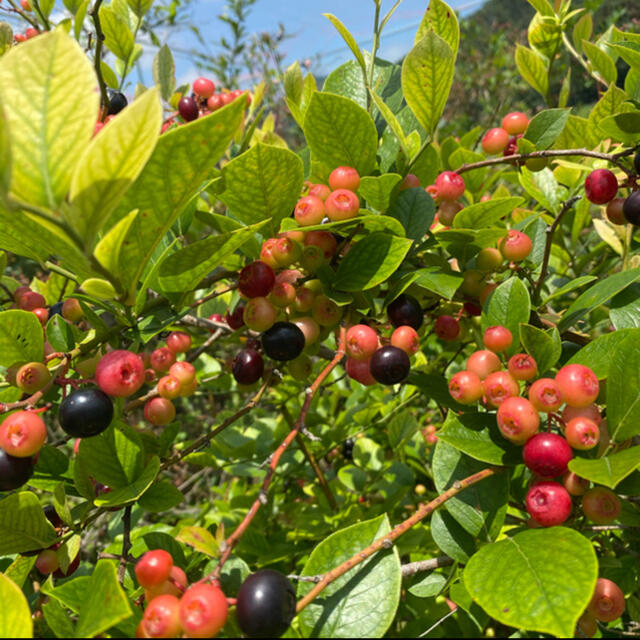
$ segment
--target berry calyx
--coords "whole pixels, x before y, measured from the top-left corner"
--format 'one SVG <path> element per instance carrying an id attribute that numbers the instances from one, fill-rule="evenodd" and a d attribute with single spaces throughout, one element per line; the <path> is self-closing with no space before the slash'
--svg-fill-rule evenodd
<path id="1" fill-rule="evenodd" d="M 609 489 L 604 487 L 595 487 L 590 489 L 583 495 L 582 502 L 582 508 L 586 517 L 594 523 L 604 525 L 609 524 L 615 520 L 620 514 L 621 510 L 621 504 L 617 495 Z"/>
<path id="2" fill-rule="evenodd" d="M 382 384 L 389 385 L 400 383 L 408 376 L 410 369 L 410 363 L 409 356 L 400 348 L 388 345 L 377 350 L 370 359 L 370 370 L 373 377 Z"/>
<path id="3" fill-rule="evenodd" d="M 520 354 L 516 354 L 509 359 L 508 366 L 508 372 L 517 380 L 528 381 L 534 378 L 537 373 L 537 364 L 534 358 L 527 354 L 524 353 Z"/>
<path id="4" fill-rule="evenodd" d="M 527 511 L 533 520 L 538 524 L 545 527 L 559 525 L 565 522 L 571 513 L 572 505 L 570 495 L 563 486 L 556 482 L 550 481 L 543 481 L 534 484 L 528 492 L 525 499 Z"/>
<path id="5" fill-rule="evenodd" d="M 436 179 L 435 184 L 437 191 L 438 197 L 443 200 L 450 201 L 456 200 L 464 194 L 465 188 L 465 183 L 463 178 L 458 173 L 451 171 L 445 171 L 438 175 Z"/>
<path id="6" fill-rule="evenodd" d="M 567 466 L 573 455 L 570 446 L 564 438 L 554 433 L 539 433 L 530 438 L 526 443 L 523 450 L 523 459 L 526 466 L 539 477 L 545 479 L 551 479 L 563 475 L 567 470 Z"/>
<path id="7" fill-rule="evenodd" d="M 489 374 L 483 381 L 483 389 L 487 404 L 492 407 L 497 408 L 508 398 L 512 397 L 519 396 L 520 390 L 518 383 L 508 372 L 500 371 Z"/>
<path id="8" fill-rule="evenodd" d="M 571 420 L 566 424 L 565 431 L 565 436 L 570 446 L 575 449 L 580 450 L 588 450 L 594 448 L 598 443 L 600 439 L 600 432 L 598 426 L 593 422 L 587 418 L 582 417 L 578 417 Z"/>
<path id="9" fill-rule="evenodd" d="M 145 369 L 141 356 L 126 350 L 115 350 L 104 355 L 100 360 L 96 368 L 96 380 L 101 390 L 106 394 L 117 397 L 126 397 L 138 391 L 144 382 L 145 378 Z"/>
<path id="10" fill-rule="evenodd" d="M 253 349 L 248 348 L 242 350 L 237 353 L 233 360 L 232 367 L 232 373 L 235 379 L 239 384 L 248 385 L 254 384 L 262 377 L 264 370 L 264 362 L 260 353 Z"/>
<path id="11" fill-rule="evenodd" d="M 45 443 L 47 436 L 45 423 L 38 414 L 28 411 L 18 411 L 6 417 L 0 426 L 0 447 L 11 456 L 22 458 L 29 458 L 39 451 Z"/>
<path id="12" fill-rule="evenodd" d="M 530 402 L 524 398 L 517 396 L 507 397 L 500 405 L 497 414 L 497 424 L 503 436 L 510 441 L 518 445 L 523 444 L 538 432 L 540 419 L 538 413 Z"/>
<path id="13" fill-rule="evenodd" d="M 179 612 L 181 626 L 188 637 L 203 638 L 215 637 L 226 623 L 228 612 L 228 605 L 225 595 L 219 587 L 206 583 L 197 583 L 188 589 L 181 598 Z"/>
<path id="14" fill-rule="evenodd" d="M 397 327 L 408 325 L 417 331 L 421 326 L 423 322 L 424 316 L 421 306 L 413 296 L 403 293 L 392 301 L 387 307 L 387 315 L 392 325 L 397 328 Z"/>
<path id="15" fill-rule="evenodd" d="M 599 391 L 599 383 L 598 379 L 592 370 L 584 365 L 576 364 L 570 364 L 563 367 L 559 370 L 555 377 L 555 381 L 560 389 L 565 402 L 571 406 L 580 408 L 585 407 L 593 403 L 597 398 Z"/>
<path id="16" fill-rule="evenodd" d="M 71 436 L 79 438 L 91 437 L 102 433 L 110 424 L 113 418 L 114 412 L 113 404 L 109 396 L 100 389 L 81 389 L 71 393 L 61 403 L 58 413 L 58 419 L 63 430 Z"/>
<path id="17" fill-rule="evenodd" d="M 617 584 L 610 580 L 605 578 L 598 578 L 592 598 L 586 610 L 597 619 L 603 622 L 612 622 L 621 616 L 625 609 L 625 599 L 622 591 Z"/>
<path id="18" fill-rule="evenodd" d="M 325 205 L 323 200 L 314 195 L 308 195 L 303 197 L 298 201 L 294 210 L 294 216 L 299 225 L 304 226 L 308 226 L 320 224 L 324 218 L 325 214 Z"/>
<path id="19" fill-rule="evenodd" d="M 586 196 L 592 203 L 600 205 L 609 203 L 615 197 L 618 190 L 618 182 L 614 174 L 609 169 L 596 169 L 589 174 L 585 181 L 585 192 Z"/>
<path id="20" fill-rule="evenodd" d="M 528 394 L 529 399 L 535 408 L 539 411 L 550 413 L 556 411 L 564 403 L 562 392 L 559 386 L 554 379 L 548 378 L 540 378 L 533 383 L 529 389 Z"/>
<path id="21" fill-rule="evenodd" d="M 288 361 L 297 358 L 301 353 L 305 346 L 305 340 L 304 335 L 300 328 L 291 322 L 276 322 L 272 327 L 263 333 L 261 340 L 265 354 L 272 359 L 278 361 Z"/>

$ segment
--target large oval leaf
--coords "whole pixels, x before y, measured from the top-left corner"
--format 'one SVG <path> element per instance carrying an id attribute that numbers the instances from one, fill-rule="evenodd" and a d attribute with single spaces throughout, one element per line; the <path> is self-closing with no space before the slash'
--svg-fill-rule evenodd
<path id="1" fill-rule="evenodd" d="M 24 491 L 8 496 L 0 501 L 0 556 L 46 548 L 56 540 L 55 530 L 44 516 L 43 509 L 34 493 Z"/>
<path id="2" fill-rule="evenodd" d="M 26 598 L 20 588 L 6 576 L 0 573 L 0 601 L 3 605 L 0 609 L 0 637 L 9 638 L 29 638 L 33 637 L 33 624 L 31 616 L 31 612 Z"/>
<path id="3" fill-rule="evenodd" d="M 401 568 L 397 549 L 380 551 L 358 565 L 330 584 L 319 596 L 300 613 L 299 620 L 303 637 L 357 638 L 370 637 L 382 637 L 393 620 L 399 602 L 401 582 Z M 336 567 L 391 530 L 386 514 L 374 519 L 352 525 L 329 536 L 314 549 L 302 572 L 306 576 L 322 574 Z M 302 597 L 312 589 L 313 584 L 300 582 L 298 586 L 298 598 Z"/>
<path id="4" fill-rule="evenodd" d="M 640 466 L 640 446 L 635 446 L 599 459 L 573 458 L 569 463 L 569 469 L 578 475 L 597 484 L 601 484 L 613 489 L 625 478 Z"/>
<path id="5" fill-rule="evenodd" d="M 41 361 L 43 356 L 44 342 L 42 328 L 36 316 L 31 312 L 20 310 L 8 310 L 0 313 L 0 366 L 8 367 L 17 362 L 24 362 Z"/>
<path id="6" fill-rule="evenodd" d="M 620 343 L 611 355 L 611 363 L 607 385 L 607 414 L 609 431 L 613 440 L 617 442 L 621 442 L 640 433 L 640 369 L 638 365 L 640 361 L 640 334 L 634 329 L 632 334 Z"/>

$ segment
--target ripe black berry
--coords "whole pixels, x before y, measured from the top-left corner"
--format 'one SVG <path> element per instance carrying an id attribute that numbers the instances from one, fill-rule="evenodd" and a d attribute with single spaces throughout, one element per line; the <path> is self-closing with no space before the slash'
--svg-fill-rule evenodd
<path id="1" fill-rule="evenodd" d="M 296 324 L 286 322 L 276 322 L 272 327 L 262 334 L 262 344 L 266 355 L 274 360 L 281 361 L 289 361 L 294 359 L 300 355 L 305 345 L 305 338 L 303 333 Z"/>
<path id="2" fill-rule="evenodd" d="M 83 389 L 71 393 L 61 404 L 59 409 L 58 418 L 61 426 L 65 432 L 74 437 L 89 437 L 97 435 L 105 430 L 112 421 L 114 412 L 112 400 L 101 389 Z"/>
<path id="3" fill-rule="evenodd" d="M 239 625 L 243 632 L 249 637 L 279 637 L 287 630 L 295 614 L 296 606 L 296 598 L 294 588 L 286 577 L 277 571 L 266 569 L 257 572 L 249 576 L 242 584 L 237 596 L 236 614 Z"/>
<path id="4" fill-rule="evenodd" d="M 178 104 L 178 110 L 183 119 L 187 122 L 193 121 L 198 118 L 199 112 L 197 103 L 195 99 L 191 97 L 182 97 Z"/>
<path id="5" fill-rule="evenodd" d="M 353 460 L 353 450 L 355 442 L 355 438 L 349 438 L 344 441 L 342 448 L 342 453 L 345 458 L 349 460 Z"/>
<path id="6" fill-rule="evenodd" d="M 63 525 L 63 521 L 62 520 L 56 511 L 53 505 L 46 505 L 43 510 L 45 516 L 51 523 L 55 527 L 59 527 Z"/>
<path id="7" fill-rule="evenodd" d="M 51 318 L 55 315 L 62 315 L 62 310 L 63 302 L 57 302 L 49 307 L 49 318 Z"/>
<path id="8" fill-rule="evenodd" d="M 4 450 L 0 449 L 0 491 L 9 491 L 14 490 L 24 485 L 32 476 L 34 468 L 33 458 L 29 457 L 20 458 L 9 455 Z"/>
<path id="9" fill-rule="evenodd" d="M 108 115 L 115 115 L 122 111 L 128 104 L 127 98 L 123 93 L 115 91 L 109 91 L 109 102 Z"/>
<path id="10" fill-rule="evenodd" d="M 390 322 L 395 327 L 408 325 L 418 331 L 423 322 L 423 312 L 417 300 L 413 297 L 407 294 L 402 294 L 387 306 L 387 314 Z"/>
<path id="11" fill-rule="evenodd" d="M 249 385 L 258 381 L 264 372 L 264 363 L 261 354 L 251 348 L 248 348 L 240 350 L 233 359 L 232 368 L 232 372 L 235 379 L 239 384 Z"/>
<path id="12" fill-rule="evenodd" d="M 401 382 L 408 376 L 410 369 L 410 363 L 409 356 L 401 349 L 390 345 L 379 348 L 373 355 L 370 362 L 370 371 L 374 378 L 379 382 L 386 385 L 392 385 Z"/>
<path id="13" fill-rule="evenodd" d="M 627 221 L 635 226 L 640 226 L 640 191 L 633 191 L 626 199 L 623 205 L 623 214 Z"/>

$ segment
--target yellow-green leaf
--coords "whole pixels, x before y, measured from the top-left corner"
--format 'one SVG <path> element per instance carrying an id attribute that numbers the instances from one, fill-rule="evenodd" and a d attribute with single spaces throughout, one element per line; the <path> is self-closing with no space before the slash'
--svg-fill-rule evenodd
<path id="1" fill-rule="evenodd" d="M 615 82 L 617 78 L 617 69 L 614 61 L 608 54 L 599 47 L 584 39 L 582 46 L 583 50 L 594 70 L 604 81 L 608 85 Z"/>
<path id="2" fill-rule="evenodd" d="M 365 61 L 363 55 L 354 38 L 344 24 L 335 16 L 329 13 L 322 14 L 330 21 L 342 37 L 347 45 L 354 55 L 363 72 L 366 70 Z"/>
<path id="3" fill-rule="evenodd" d="M 549 87 L 549 82 L 547 68 L 545 63 L 540 55 L 528 48 L 518 44 L 516 50 L 515 58 L 518 69 L 524 80 L 546 99 L 548 95 Z"/>
<path id="4" fill-rule="evenodd" d="M 0 637 L 9 638 L 33 638 L 33 625 L 30 608 L 22 590 L 5 575 L 0 574 L 0 602 L 3 604 L 0 608 Z"/>
<path id="5" fill-rule="evenodd" d="M 96 247 L 94 254 L 100 263 L 110 272 L 117 276 L 121 270 L 120 253 L 122 245 L 131 226 L 138 213 L 136 209 L 123 218 L 103 236 Z"/>
<path id="6" fill-rule="evenodd" d="M 127 61 L 132 53 L 134 46 L 134 37 L 126 21 L 109 6 L 103 5 L 99 9 L 99 14 L 102 30 L 104 34 L 106 47 L 122 61 Z"/>
<path id="7" fill-rule="evenodd" d="M 454 10 L 441 0 L 431 0 L 419 26 L 413 43 L 416 44 L 430 31 L 434 32 L 449 44 L 453 52 L 455 57 L 458 51 L 460 36 L 460 31 L 458 21 Z"/>
<path id="8" fill-rule="evenodd" d="M 192 547 L 201 553 L 214 557 L 218 556 L 219 545 L 211 532 L 202 527 L 194 526 L 183 527 L 175 538 L 179 541 Z"/>
<path id="9" fill-rule="evenodd" d="M 62 30 L 57 30 L 32 39 L 14 48 L 0 59 L 0 93 L 9 130 L 14 167 L 21 167 L 12 174 L 11 190 L 19 199 L 54 210 L 66 198 L 73 170 L 91 138 L 99 105 L 96 78 L 90 62 L 78 44 Z"/>

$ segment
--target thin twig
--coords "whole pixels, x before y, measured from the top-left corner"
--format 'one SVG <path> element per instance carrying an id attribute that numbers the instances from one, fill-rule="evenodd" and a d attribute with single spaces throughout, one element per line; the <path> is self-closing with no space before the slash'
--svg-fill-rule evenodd
<path id="1" fill-rule="evenodd" d="M 334 512 L 338 510 L 338 504 L 318 463 L 313 455 L 307 447 L 301 434 L 299 432 L 296 436 L 296 440 L 301 450 L 311 465 L 318 480 L 321 488 L 330 505 L 331 508 Z"/>
<path id="2" fill-rule="evenodd" d="M 123 519 L 123 534 L 122 553 L 119 564 L 118 573 L 118 578 L 120 583 L 123 584 L 125 575 L 128 555 L 131 547 L 130 533 L 131 531 L 131 515 L 132 507 L 128 506 L 124 508 Z"/>
<path id="3" fill-rule="evenodd" d="M 103 76 L 101 67 L 102 49 L 105 37 L 102 31 L 99 14 L 99 10 L 103 0 L 96 0 L 90 14 L 95 25 L 96 37 L 96 43 L 94 65 L 100 88 L 101 97 L 105 112 L 108 112 L 110 102 L 105 81 Z"/>
<path id="4" fill-rule="evenodd" d="M 203 344 L 192 352 L 187 355 L 186 360 L 188 362 L 193 362 L 203 353 L 224 333 L 223 329 L 218 328 Z"/>
<path id="5" fill-rule="evenodd" d="M 31 0 L 36 12 L 41 19 L 44 26 L 45 30 L 49 31 L 52 28 L 48 20 L 40 8 L 38 0 Z"/>
<path id="6" fill-rule="evenodd" d="M 450 566 L 454 564 L 454 560 L 447 556 L 443 556 L 426 560 L 414 562 L 408 564 L 402 565 L 402 574 L 403 578 L 411 576 L 424 571 L 433 571 L 439 568 Z"/>

